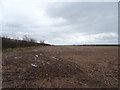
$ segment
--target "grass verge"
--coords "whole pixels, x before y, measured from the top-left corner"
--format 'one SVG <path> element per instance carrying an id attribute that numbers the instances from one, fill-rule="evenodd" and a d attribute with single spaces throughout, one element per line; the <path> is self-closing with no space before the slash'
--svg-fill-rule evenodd
<path id="1" fill-rule="evenodd" d="M 46 46 L 34 46 L 32 47 L 23 47 L 15 48 L 11 48 L 0 50 L 0 52 L 9 52 L 19 50 L 25 50 L 26 48 L 26 50 L 30 49 L 34 49 L 44 47 Z"/>

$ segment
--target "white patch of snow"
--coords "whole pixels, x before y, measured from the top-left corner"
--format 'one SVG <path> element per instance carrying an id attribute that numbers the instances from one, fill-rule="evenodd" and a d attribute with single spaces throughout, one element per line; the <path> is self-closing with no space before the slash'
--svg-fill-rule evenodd
<path id="1" fill-rule="evenodd" d="M 36 68 L 38 66 L 34 64 L 32 64 L 30 65 Z"/>
<path id="2" fill-rule="evenodd" d="M 21 56 L 17 57 L 17 56 L 13 58 L 18 59 L 23 57 Z"/>
<path id="3" fill-rule="evenodd" d="M 37 55 L 35 55 L 35 57 L 40 57 Z"/>
<path id="4" fill-rule="evenodd" d="M 39 50 L 34 49 L 33 51 L 35 51 L 35 52 Z"/>
<path id="5" fill-rule="evenodd" d="M 56 57 L 52 56 L 53 59 L 58 59 Z"/>

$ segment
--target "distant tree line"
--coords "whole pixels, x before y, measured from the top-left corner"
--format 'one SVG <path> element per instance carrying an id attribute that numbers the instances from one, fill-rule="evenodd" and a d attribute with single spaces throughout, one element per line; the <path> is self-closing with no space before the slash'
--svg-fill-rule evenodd
<path id="1" fill-rule="evenodd" d="M 50 46 L 50 44 L 45 44 L 43 39 L 42 41 L 41 39 L 40 43 L 36 43 L 38 42 L 36 40 L 32 38 L 27 36 L 28 35 L 24 35 L 22 39 L 22 40 L 13 39 L 9 38 L 6 36 L 4 36 L 0 37 L 0 40 L 2 40 L 2 51 L 4 49 L 13 48 L 26 47 L 40 46 L 41 45 L 46 46 Z"/>

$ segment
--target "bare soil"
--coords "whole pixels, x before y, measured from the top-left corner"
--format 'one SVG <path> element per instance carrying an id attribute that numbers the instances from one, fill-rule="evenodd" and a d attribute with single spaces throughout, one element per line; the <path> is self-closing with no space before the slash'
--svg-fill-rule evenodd
<path id="1" fill-rule="evenodd" d="M 3 77 L 2 86 L 4 88 L 117 88 L 118 86 L 118 46 L 46 46 L 44 47 L 40 47 L 32 49 L 18 50 L 11 51 L 2 53 L 2 79 Z"/>

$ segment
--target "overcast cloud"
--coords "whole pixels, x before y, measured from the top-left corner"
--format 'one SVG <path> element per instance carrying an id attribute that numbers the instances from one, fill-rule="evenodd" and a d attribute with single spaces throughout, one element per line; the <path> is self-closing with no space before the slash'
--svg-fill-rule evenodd
<path id="1" fill-rule="evenodd" d="M 0 24 L 2 27 L 2 32 L 3 34 L 7 34 L 9 37 L 14 38 L 21 39 L 25 34 L 29 35 L 37 40 L 45 40 L 45 42 L 52 44 L 58 44 L 56 45 L 63 44 L 113 44 L 118 43 L 118 3 L 116 2 L 39 2 L 39 0 L 36 1 L 32 0 L 3 0 L 1 1 L 0 2 Z"/>

